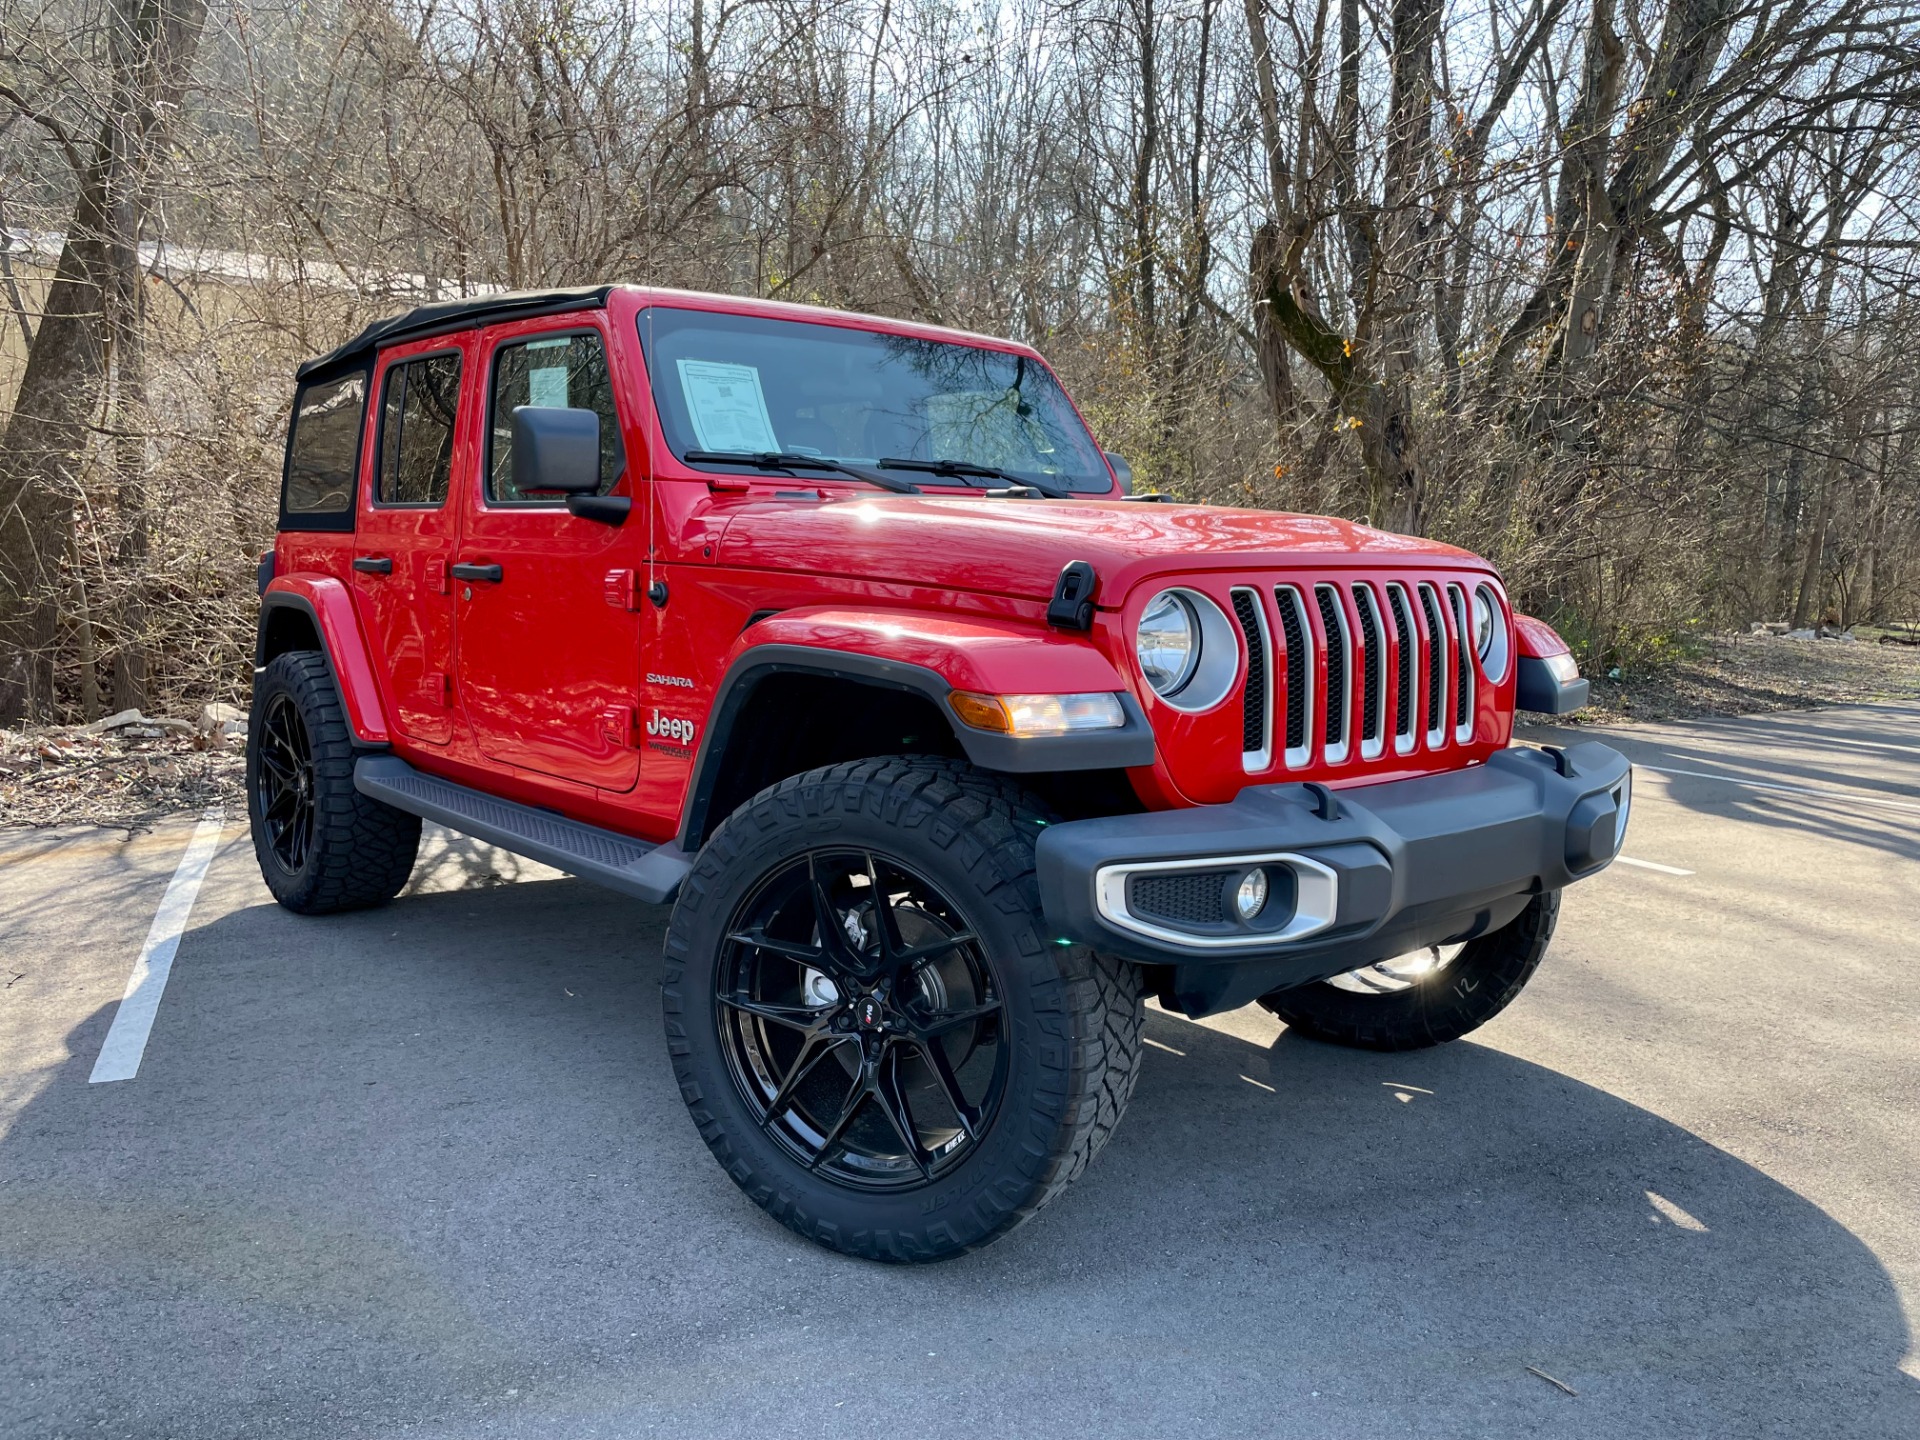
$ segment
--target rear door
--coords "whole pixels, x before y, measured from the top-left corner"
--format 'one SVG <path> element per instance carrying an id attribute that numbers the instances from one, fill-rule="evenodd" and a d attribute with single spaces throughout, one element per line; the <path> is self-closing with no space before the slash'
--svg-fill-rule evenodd
<path id="1" fill-rule="evenodd" d="M 639 774 L 635 727 L 641 640 L 634 579 L 643 543 L 641 525 L 612 526 L 572 516 L 556 496 L 524 496 L 513 487 L 510 461 L 512 410 L 523 405 L 593 409 L 601 419 L 600 494 L 633 494 L 606 342 L 597 315 L 503 326 L 483 337 L 484 415 L 475 495 L 465 524 L 455 577 L 458 694 L 481 751 L 491 760 L 603 789 L 630 791 Z"/>
<path id="2" fill-rule="evenodd" d="M 352 579 L 377 665 L 381 665 L 397 728 L 411 739 L 441 745 L 450 740 L 453 603 L 447 574 L 456 538 L 457 516 L 449 498 L 452 475 L 471 466 L 473 421 L 461 425 L 461 402 L 470 345 L 439 339 L 384 351 L 375 374 L 375 459 L 364 488 L 356 528 Z"/>

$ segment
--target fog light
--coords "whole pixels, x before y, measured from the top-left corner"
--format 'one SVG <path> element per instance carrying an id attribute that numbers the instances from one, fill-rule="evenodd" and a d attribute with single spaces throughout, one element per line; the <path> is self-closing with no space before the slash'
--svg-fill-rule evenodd
<path id="1" fill-rule="evenodd" d="M 1252 921 L 1265 906 L 1269 892 L 1268 879 L 1263 869 L 1256 869 L 1248 872 L 1240 882 L 1235 895 L 1235 907 L 1242 921 Z"/>

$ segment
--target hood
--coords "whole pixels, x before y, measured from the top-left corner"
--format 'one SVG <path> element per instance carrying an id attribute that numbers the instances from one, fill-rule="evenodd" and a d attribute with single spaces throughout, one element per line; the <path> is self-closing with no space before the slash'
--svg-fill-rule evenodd
<path id="1" fill-rule="evenodd" d="M 1050 597 L 1060 569 L 1071 560 L 1087 560 L 1101 577 L 1098 595 L 1103 609 L 1116 605 L 1134 585 L 1152 576 L 1217 569 L 1325 570 L 1348 566 L 1410 564 L 1488 570 L 1484 560 L 1457 548 L 1332 518 L 1223 507 L 1101 500 L 1054 501 L 861 495 L 822 503 L 756 502 L 743 505 L 729 517 L 718 546 L 717 563 L 731 567 L 798 571 L 1038 599 Z"/>

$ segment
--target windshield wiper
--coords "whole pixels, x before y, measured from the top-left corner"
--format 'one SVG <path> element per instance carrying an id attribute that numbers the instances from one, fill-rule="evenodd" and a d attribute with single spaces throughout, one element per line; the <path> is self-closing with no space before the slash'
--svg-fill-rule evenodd
<path id="1" fill-rule="evenodd" d="M 904 469 L 952 478 L 975 477 L 1004 480 L 1014 487 L 1031 490 L 1048 498 L 1063 499 L 1070 498 L 1068 493 L 1049 484 L 1028 479 L 995 467 L 951 460 L 932 461 L 894 457 L 886 457 L 875 462 L 880 469 Z"/>
<path id="2" fill-rule="evenodd" d="M 821 456 L 783 452 L 727 452 L 707 450 L 688 450 L 680 458 L 688 463 L 721 463 L 770 470 L 819 470 L 840 473 L 895 493 L 921 494 L 918 486 L 895 477 Z"/>

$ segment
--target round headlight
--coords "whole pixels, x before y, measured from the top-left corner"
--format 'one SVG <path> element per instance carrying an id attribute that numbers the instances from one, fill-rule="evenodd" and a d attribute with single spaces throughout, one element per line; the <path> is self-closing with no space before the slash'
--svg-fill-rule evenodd
<path id="1" fill-rule="evenodd" d="M 1143 674 L 1156 693 L 1164 697 L 1177 694 L 1192 678 L 1199 664 L 1201 647 L 1199 627 L 1190 602 L 1173 590 L 1156 595 L 1143 612 L 1136 634 L 1136 652 Z"/>
<path id="2" fill-rule="evenodd" d="M 1497 684 L 1504 679 L 1508 669 L 1510 646 L 1509 630 L 1496 592 L 1489 585 L 1481 584 L 1474 589 L 1471 599 L 1471 619 L 1474 641 L 1481 668 L 1490 681 Z"/>
<path id="3" fill-rule="evenodd" d="M 1474 641 L 1478 657 L 1484 662 L 1488 657 L 1493 641 L 1497 613 L 1488 592 L 1484 586 L 1473 591 L 1471 606 Z"/>

